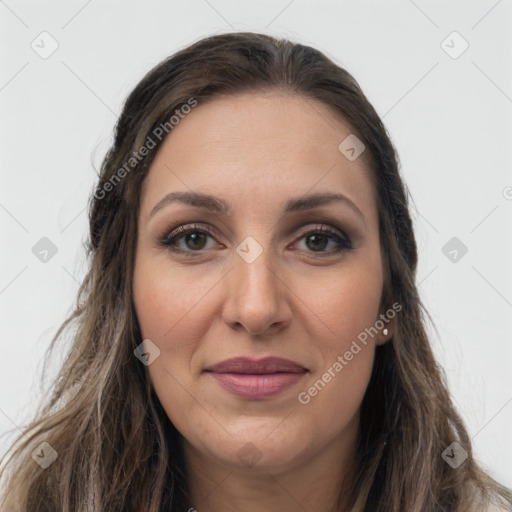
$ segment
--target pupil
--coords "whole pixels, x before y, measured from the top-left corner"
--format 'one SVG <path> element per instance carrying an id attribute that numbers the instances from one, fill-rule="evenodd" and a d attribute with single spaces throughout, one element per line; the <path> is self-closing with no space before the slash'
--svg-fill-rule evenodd
<path id="1" fill-rule="evenodd" d="M 191 234 L 186 235 L 186 241 L 188 247 L 189 245 L 189 248 L 199 249 L 203 248 L 204 244 L 204 234 L 193 233 Z M 187 243 L 191 241 L 196 245 L 191 245 Z M 201 237 L 203 237 L 203 239 L 201 242 Z"/>
<path id="2" fill-rule="evenodd" d="M 326 235 L 312 235 L 307 238 L 309 242 L 310 241 L 314 241 L 312 247 L 311 244 L 307 243 L 308 247 L 313 250 L 318 249 L 324 249 L 327 243 L 327 239 Z"/>

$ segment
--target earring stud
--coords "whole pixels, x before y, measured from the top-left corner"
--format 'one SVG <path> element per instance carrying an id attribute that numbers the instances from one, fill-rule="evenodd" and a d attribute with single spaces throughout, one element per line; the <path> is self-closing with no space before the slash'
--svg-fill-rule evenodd
<path id="1" fill-rule="evenodd" d="M 387 328 L 384 328 L 382 332 L 383 332 L 383 335 L 388 335 L 389 332 Z"/>

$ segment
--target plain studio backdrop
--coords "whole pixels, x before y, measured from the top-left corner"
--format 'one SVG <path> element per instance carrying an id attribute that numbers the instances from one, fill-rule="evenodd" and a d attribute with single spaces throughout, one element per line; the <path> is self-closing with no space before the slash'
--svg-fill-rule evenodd
<path id="1" fill-rule="evenodd" d="M 478 461 L 503 483 L 512 488 L 512 320 L 512 115 L 512 1 L 332 1 L 268 0 L 264 1 L 204 0 L 174 1 L 104 1 L 30 2 L 0 1 L 1 66 L 0 85 L 1 123 L 0 145 L 1 153 L 0 221 L 2 232 L 0 299 L 2 329 L 0 367 L 0 434 L 20 429 L 42 395 L 39 382 L 43 356 L 53 333 L 73 306 L 75 294 L 85 272 L 83 244 L 88 233 L 86 202 L 96 180 L 96 171 L 111 140 L 111 133 L 124 99 L 145 73 L 162 59 L 203 36 L 235 30 L 249 30 L 282 36 L 317 47 L 352 73 L 387 126 L 402 163 L 402 171 L 413 199 L 413 214 L 419 248 L 418 288 L 438 330 L 429 327 L 435 353 L 445 372 L 453 397 L 467 424 Z M 0 448 L 3 453 L 14 436 L 2 435 Z"/>

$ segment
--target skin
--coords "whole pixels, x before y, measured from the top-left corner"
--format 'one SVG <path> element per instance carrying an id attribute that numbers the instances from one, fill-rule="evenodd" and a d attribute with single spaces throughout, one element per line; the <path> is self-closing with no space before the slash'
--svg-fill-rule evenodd
<path id="1" fill-rule="evenodd" d="M 301 404 L 297 397 L 313 385 L 364 330 L 379 320 L 383 277 L 377 208 L 369 171 L 362 157 L 350 162 L 337 148 L 352 131 L 337 114 L 319 102 L 277 90 L 234 95 L 198 105 L 176 126 L 160 148 L 146 178 L 142 193 L 134 278 L 134 303 L 144 339 L 151 339 L 161 353 L 148 367 L 151 381 L 168 416 L 181 433 L 190 490 L 190 506 L 200 511 L 325 511 L 344 510 L 342 499 L 337 509 L 338 492 L 348 487 L 357 459 L 355 449 L 360 405 L 370 378 L 376 344 L 385 343 L 393 334 L 393 321 L 387 323 L 388 335 L 378 332 L 308 404 Z M 276 356 L 296 361 L 309 370 L 298 383 L 274 397 L 256 400 L 237 397 L 222 387 L 204 368 L 235 356 L 258 358 Z M 176 191 L 208 193 L 230 203 L 232 216 L 177 202 L 168 204 L 151 216 L 151 210 L 167 193 Z M 283 215 L 285 200 L 323 192 L 344 194 L 360 209 L 363 219 L 345 203 L 337 202 Z M 182 237 L 177 246 L 195 254 L 188 258 L 158 244 L 177 225 L 208 224 L 215 234 L 195 242 Z M 332 238 L 318 253 L 305 233 L 318 227 L 319 221 L 349 237 L 353 248 L 336 253 L 337 242 Z M 262 247 L 262 253 L 249 264 L 235 250 L 250 235 Z M 243 447 L 258 460 L 250 467 L 237 455 Z"/>

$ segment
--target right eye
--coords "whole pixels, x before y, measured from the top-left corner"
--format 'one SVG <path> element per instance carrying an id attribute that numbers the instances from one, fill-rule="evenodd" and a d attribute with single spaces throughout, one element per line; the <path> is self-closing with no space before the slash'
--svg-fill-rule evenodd
<path id="1" fill-rule="evenodd" d="M 192 225 L 179 226 L 161 239 L 160 244 L 173 252 L 184 254 L 188 256 L 195 256 L 191 253 L 196 253 L 216 247 L 215 243 L 210 244 L 207 248 L 208 238 L 213 238 L 214 235 L 208 226 L 204 226 L 192 224 Z"/>

